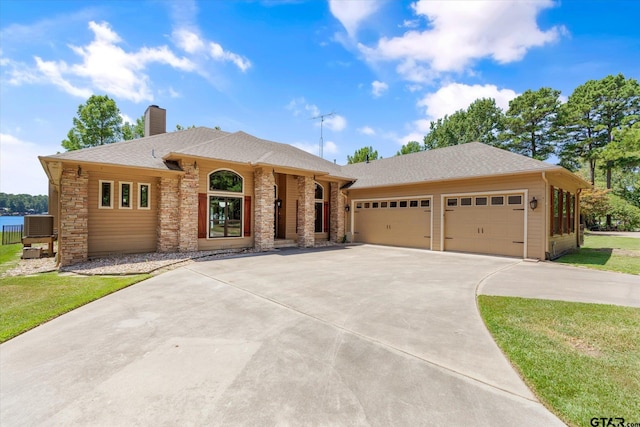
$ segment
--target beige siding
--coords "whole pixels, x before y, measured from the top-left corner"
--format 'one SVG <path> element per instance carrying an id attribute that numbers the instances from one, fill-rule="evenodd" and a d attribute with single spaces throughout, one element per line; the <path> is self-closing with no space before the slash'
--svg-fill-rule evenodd
<path id="1" fill-rule="evenodd" d="M 501 191 L 528 190 L 528 197 L 525 203 L 527 211 L 527 256 L 531 258 L 545 259 L 545 234 L 544 199 L 546 195 L 544 189 L 544 183 L 540 174 L 534 174 L 493 177 L 453 181 L 371 189 L 362 189 L 348 190 L 349 201 L 357 199 L 411 196 L 422 196 L 429 195 L 433 196 L 432 203 L 433 227 L 431 231 L 433 250 L 441 250 L 442 222 L 443 208 L 442 210 L 441 196 L 447 194 L 476 193 Z M 539 200 L 538 208 L 533 212 L 529 207 L 528 202 L 534 196 Z M 350 223 L 353 216 L 353 206 L 351 206 L 347 230 L 351 231 Z"/>
<path id="2" fill-rule="evenodd" d="M 199 173 L 199 193 L 208 193 L 208 177 L 211 172 L 222 169 L 234 171 L 243 177 L 243 195 L 251 197 L 252 208 L 251 213 L 251 236 L 247 237 L 219 238 L 202 238 L 198 239 L 198 250 L 205 250 L 231 249 L 240 248 L 254 247 L 254 239 L 255 225 L 254 221 L 255 213 L 254 174 L 253 168 L 247 165 L 238 165 L 215 161 L 198 159 L 197 162 Z"/>
<path id="3" fill-rule="evenodd" d="M 105 169 L 89 171 L 89 184 L 88 257 L 98 257 L 112 254 L 152 252 L 156 251 L 157 231 L 158 178 L 130 170 L 125 172 Z M 99 180 L 113 181 L 113 208 L 107 209 L 98 209 L 99 199 Z M 128 182 L 132 184 L 131 203 L 132 209 L 123 209 L 119 208 L 120 192 L 120 182 Z M 138 183 L 150 183 L 150 209 L 138 209 Z"/>

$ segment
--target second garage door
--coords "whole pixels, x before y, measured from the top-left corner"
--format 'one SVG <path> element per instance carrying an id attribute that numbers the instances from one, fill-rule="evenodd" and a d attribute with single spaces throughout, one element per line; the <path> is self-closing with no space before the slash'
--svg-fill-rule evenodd
<path id="1" fill-rule="evenodd" d="M 431 198 L 417 198 L 356 201 L 354 211 L 354 242 L 431 249 Z"/>
<path id="2" fill-rule="evenodd" d="M 462 196 L 448 196 L 444 198 L 444 250 L 524 257 L 524 195 L 520 193 L 510 194 L 501 194 Z"/>

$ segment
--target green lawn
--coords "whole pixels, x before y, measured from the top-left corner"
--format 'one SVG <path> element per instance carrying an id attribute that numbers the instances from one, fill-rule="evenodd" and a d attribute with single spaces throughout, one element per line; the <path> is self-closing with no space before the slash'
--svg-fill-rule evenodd
<path id="1" fill-rule="evenodd" d="M 105 276 L 93 276 L 89 277 L 60 275 L 56 272 L 30 276 L 4 277 L 0 279 L 0 342 L 6 341 L 53 318 L 118 290 L 145 279 L 150 276 L 146 275 L 109 277 Z M 0 246 L 0 273 L 4 272 L 19 260 L 21 245 L 12 245 Z"/>
<path id="2" fill-rule="evenodd" d="M 635 238 L 611 236 L 585 235 L 585 245 L 578 252 L 565 255 L 557 259 L 556 262 L 580 266 L 602 270 L 621 272 L 631 274 L 640 274 L 640 239 Z"/>
<path id="3" fill-rule="evenodd" d="M 640 422 L 640 315 L 640 309 L 605 305 L 491 296 L 479 296 L 479 305 L 482 316 L 497 343 L 511 360 L 527 384 L 547 407 L 568 424 L 578 426 L 589 426 L 592 417 L 623 417 L 628 422 Z"/>

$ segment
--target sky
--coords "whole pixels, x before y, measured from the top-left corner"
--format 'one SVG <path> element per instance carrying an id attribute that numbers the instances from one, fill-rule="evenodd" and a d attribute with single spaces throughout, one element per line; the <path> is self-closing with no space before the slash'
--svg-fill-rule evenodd
<path id="1" fill-rule="evenodd" d="M 59 153 L 79 107 L 93 94 L 114 98 L 125 121 L 134 122 L 152 103 L 167 110 L 167 131 L 175 130 L 177 125 L 219 127 L 230 132 L 241 130 L 264 139 L 290 144 L 319 155 L 321 130 L 319 115 L 333 113 L 322 122 L 323 158 L 341 164 L 360 147 L 371 146 L 383 157 L 393 156 L 408 140 L 422 141 L 431 121 L 466 107 L 477 98 L 492 97 L 506 111 L 509 101 L 528 89 L 550 87 L 560 90 L 565 101 L 575 88 L 589 80 L 620 73 L 640 79 L 640 0 L 437 1 L 361 0 L 246 0 L 114 1 L 0 0 L 0 191 L 7 193 L 48 194 L 47 179 L 36 156 Z"/>

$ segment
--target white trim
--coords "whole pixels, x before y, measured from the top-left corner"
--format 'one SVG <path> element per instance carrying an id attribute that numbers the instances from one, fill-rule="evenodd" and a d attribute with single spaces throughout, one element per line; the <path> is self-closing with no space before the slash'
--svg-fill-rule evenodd
<path id="1" fill-rule="evenodd" d="M 440 251 L 445 251 L 444 245 L 445 213 L 445 198 L 448 197 L 496 195 L 523 194 L 524 225 L 523 236 L 524 241 L 523 258 L 527 258 L 528 250 L 528 189 L 510 189 L 510 190 L 475 192 L 441 194 L 441 211 L 440 234 Z M 501 205 L 489 205 L 487 206 L 496 206 L 501 207 L 516 206 L 507 204 Z"/>
<path id="2" fill-rule="evenodd" d="M 133 197 L 133 182 L 121 181 L 119 183 L 119 200 L 118 205 L 119 209 L 133 209 L 133 205 L 132 201 Z M 123 206 L 122 201 L 123 203 L 123 190 L 122 192 L 123 185 L 128 185 L 129 187 L 129 206 Z"/>
<path id="3" fill-rule="evenodd" d="M 232 195 L 237 195 L 241 194 L 244 195 L 244 190 L 245 188 L 244 183 L 245 179 L 243 175 L 232 169 L 226 168 L 219 168 L 212 171 L 207 174 L 206 185 L 207 193 L 212 193 Z M 242 188 L 241 192 L 234 192 L 219 190 L 210 190 L 210 175 L 220 171 L 228 171 L 233 173 L 239 176 L 242 180 Z"/>
<path id="4" fill-rule="evenodd" d="M 352 237 L 352 242 L 355 237 L 355 229 L 354 225 L 355 217 L 355 210 L 356 202 L 373 201 L 407 200 L 408 201 L 412 199 L 430 199 L 430 205 L 428 209 L 430 210 L 430 245 L 429 250 L 433 250 L 433 231 L 434 233 L 433 224 L 434 210 L 433 201 L 434 195 L 411 195 L 413 196 L 391 197 L 368 198 L 352 199 L 351 204 L 350 210 L 351 214 L 350 230 Z M 389 208 L 377 208 L 380 209 L 393 209 L 388 207 Z M 417 209 L 415 208 L 410 208 L 407 205 L 407 209 Z M 418 209 L 425 209 L 419 206 Z"/>
<path id="5" fill-rule="evenodd" d="M 138 183 L 137 188 L 138 193 L 137 196 L 137 208 L 141 210 L 150 210 L 151 208 L 151 187 L 150 183 Z M 141 206 L 141 193 L 142 195 L 141 188 L 143 186 L 147 186 L 148 190 L 147 191 L 147 206 L 145 207 Z"/>
<path id="6" fill-rule="evenodd" d="M 98 203 L 98 209 L 113 209 L 114 187 L 114 181 L 112 180 L 99 180 Z M 110 205 L 108 206 L 104 206 L 102 205 L 103 193 L 103 183 L 109 183 L 110 185 Z"/>

